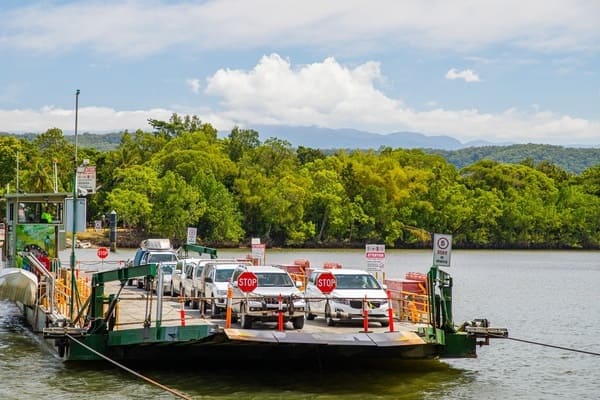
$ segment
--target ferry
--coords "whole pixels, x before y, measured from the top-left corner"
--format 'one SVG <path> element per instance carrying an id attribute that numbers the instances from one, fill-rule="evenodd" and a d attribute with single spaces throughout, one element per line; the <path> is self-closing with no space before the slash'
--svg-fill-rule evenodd
<path id="1" fill-rule="evenodd" d="M 63 266 L 58 258 L 59 244 L 65 241 L 65 230 L 76 224 L 66 218 L 64 210 L 69 208 L 66 192 L 41 194 L 6 194 L 6 240 L 3 244 L 5 269 L 0 274 L 0 298 L 14 301 L 19 307 L 31 328 L 52 344 L 58 357 L 65 362 L 88 362 L 105 360 L 126 363 L 156 363 L 173 366 L 189 363 L 211 366 L 223 363 L 230 366 L 240 361 L 281 362 L 307 363 L 314 366 L 333 365 L 380 363 L 396 360 L 415 360 L 449 358 L 472 358 L 477 356 L 477 346 L 490 344 L 490 339 L 508 337 L 507 329 L 491 327 L 485 317 L 456 325 L 453 320 L 452 305 L 452 277 L 434 263 L 426 273 L 416 272 L 384 281 L 390 305 L 387 320 L 379 314 L 377 322 L 369 318 L 368 302 L 364 302 L 364 317 L 356 322 L 330 324 L 331 311 L 311 315 L 299 330 L 299 324 L 266 323 L 242 326 L 229 306 L 224 315 L 211 315 L 208 307 L 190 308 L 184 304 L 207 304 L 211 299 L 166 296 L 162 291 L 163 276 L 159 264 L 120 265 L 112 269 L 87 274 L 75 268 L 75 249 L 69 266 Z M 310 273 L 307 263 L 297 263 L 277 266 L 305 285 Z M 218 259 L 216 250 L 197 245 L 183 245 L 178 253 L 183 257 L 196 253 Z M 34 216 L 42 210 L 52 209 L 54 216 L 51 223 L 38 221 Z M 19 210 L 22 204 L 33 214 L 32 220 L 21 220 Z M 133 280 L 157 283 L 139 286 L 127 285 Z M 336 268 L 341 266 L 323 265 L 321 269 Z M 236 301 L 229 293 L 228 305 Z"/>

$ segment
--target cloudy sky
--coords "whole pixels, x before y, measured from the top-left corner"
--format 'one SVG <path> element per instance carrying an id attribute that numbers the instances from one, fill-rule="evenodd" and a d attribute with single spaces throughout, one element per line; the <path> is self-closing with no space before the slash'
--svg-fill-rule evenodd
<path id="1" fill-rule="evenodd" d="M 225 132 L 234 126 L 249 127 L 259 124 L 353 128 L 381 134 L 402 131 L 419 132 L 428 135 L 449 135 L 465 143 L 472 140 L 519 143 L 575 144 L 600 146 L 600 1 L 559 0 L 411 1 L 302 0 L 122 1 L 52 1 L 2 0 L 0 10 L 0 132 L 42 132 L 57 126 L 67 135 L 74 130 L 75 91 L 80 88 L 78 132 L 111 132 L 149 128 L 148 118 L 168 120 L 171 114 L 194 115 Z"/>

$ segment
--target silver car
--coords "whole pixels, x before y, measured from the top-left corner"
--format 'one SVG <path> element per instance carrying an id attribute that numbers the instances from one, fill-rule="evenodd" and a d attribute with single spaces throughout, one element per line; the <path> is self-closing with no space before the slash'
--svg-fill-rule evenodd
<path id="1" fill-rule="evenodd" d="M 373 275 L 366 271 L 358 269 L 340 269 L 314 270 L 309 277 L 305 290 L 305 295 L 307 303 L 307 319 L 312 320 L 318 316 L 324 317 L 330 327 L 335 325 L 336 321 L 350 320 L 358 320 L 364 318 L 364 310 L 366 310 L 369 321 L 379 322 L 384 327 L 389 326 L 389 310 L 390 306 L 385 289 Z M 318 276 L 323 272 L 331 273 L 335 276 L 337 284 L 334 290 L 328 296 L 324 295 L 316 285 Z"/>

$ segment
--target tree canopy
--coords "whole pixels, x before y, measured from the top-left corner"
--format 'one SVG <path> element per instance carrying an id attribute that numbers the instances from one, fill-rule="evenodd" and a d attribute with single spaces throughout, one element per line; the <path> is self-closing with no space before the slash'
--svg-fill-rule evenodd
<path id="1" fill-rule="evenodd" d="M 109 151 L 83 147 L 78 154 L 77 166 L 86 157 L 97 167 L 98 192 L 88 197 L 88 221 L 117 210 L 120 222 L 137 231 L 183 241 L 190 226 L 197 227 L 200 240 L 209 245 L 238 245 L 258 236 L 266 244 L 278 246 L 363 246 L 367 243 L 384 243 L 390 247 L 430 247 L 431 233 L 452 233 L 455 247 L 493 248 L 600 248 L 600 163 L 577 173 L 569 172 L 548 159 L 540 160 L 527 152 L 514 162 L 504 162 L 483 157 L 457 168 L 440 155 L 418 150 L 383 148 L 376 150 L 339 150 L 326 154 L 319 150 L 302 147 L 295 149 L 287 141 L 275 138 L 260 141 L 258 132 L 236 127 L 225 138 L 219 138 L 215 129 L 195 116 L 181 117 L 173 113 L 169 121 L 148 120 L 152 131 L 123 132 L 118 146 Z M 31 139 L 0 135 L 0 181 L 2 193 L 16 190 L 18 161 L 19 190 L 30 192 L 71 191 L 74 171 L 73 147 L 58 128 L 53 128 Z"/>

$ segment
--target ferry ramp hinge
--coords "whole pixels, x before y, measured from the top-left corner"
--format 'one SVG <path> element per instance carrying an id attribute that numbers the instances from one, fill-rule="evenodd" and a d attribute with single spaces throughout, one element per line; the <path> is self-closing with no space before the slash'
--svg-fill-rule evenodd
<path id="1" fill-rule="evenodd" d="M 483 340 L 478 340 L 477 342 L 478 346 L 489 345 L 489 339 L 495 339 L 508 338 L 508 331 L 506 328 L 502 328 L 490 327 L 488 319 L 475 319 L 473 320 L 464 322 L 458 329 L 458 332 L 464 332 L 477 338 Z"/>

